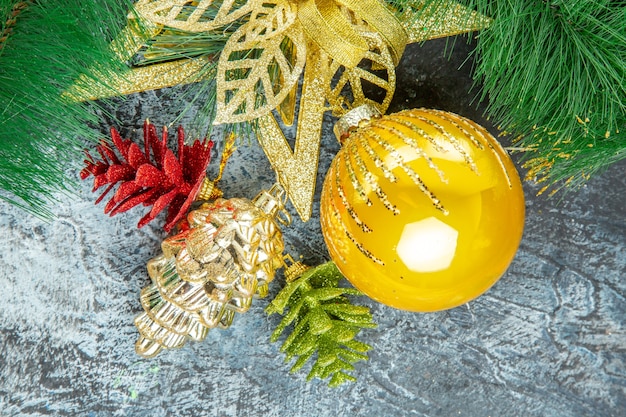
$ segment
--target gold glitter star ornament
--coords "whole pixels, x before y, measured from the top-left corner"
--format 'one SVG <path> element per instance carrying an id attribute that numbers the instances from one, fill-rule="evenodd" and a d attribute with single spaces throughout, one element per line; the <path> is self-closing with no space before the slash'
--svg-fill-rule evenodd
<path id="1" fill-rule="evenodd" d="M 301 1 L 274 0 L 266 2 L 257 2 L 248 19 L 229 39 L 220 56 L 217 75 L 217 123 L 232 123 L 258 119 L 260 128 L 258 139 L 281 181 L 289 193 L 292 203 L 303 220 L 309 220 L 314 192 L 323 115 L 328 109 L 339 115 L 356 104 L 369 103 L 385 110 L 392 98 L 395 87 L 395 68 L 406 44 L 407 36 L 399 21 L 377 0 L 305 0 Z M 290 147 L 280 125 L 290 125 L 296 118 L 292 101 L 298 81 L 304 72 L 294 150 Z M 370 99 L 363 88 L 363 79 L 377 86 L 384 92 L 382 100 Z M 366 69 L 358 65 L 365 59 L 374 65 Z M 333 86 L 331 82 L 336 76 L 339 81 Z M 382 76 L 373 69 L 384 70 Z"/>
<path id="2" fill-rule="evenodd" d="M 260 129 L 258 139 L 300 217 L 306 221 L 310 217 L 316 177 L 323 116 L 327 110 L 338 116 L 355 107 L 365 104 L 374 105 L 382 114 L 386 111 L 395 91 L 395 69 L 407 43 L 476 30 L 488 26 L 489 20 L 448 0 L 424 8 L 419 2 L 405 7 L 402 13 L 392 10 L 393 1 L 372 0 L 139 0 L 135 6 L 135 13 L 146 25 L 150 36 L 158 36 L 158 32 L 169 29 L 195 33 L 207 32 L 229 34 L 218 60 L 217 71 L 200 74 L 207 59 L 184 59 L 135 68 L 128 79 L 110 82 L 114 89 L 127 93 L 197 81 L 205 77 L 214 78 L 216 83 L 216 123 L 235 123 L 258 120 Z M 126 57 L 130 48 L 137 52 L 141 46 L 136 30 L 129 29 L 113 44 Z M 76 97 L 93 98 L 111 93 L 82 89 L 71 93 Z M 291 148 L 283 129 L 297 122 L 295 146 Z M 362 88 L 365 83 L 375 86 L 377 91 Z M 296 115 L 296 99 L 299 95 L 300 105 Z"/>

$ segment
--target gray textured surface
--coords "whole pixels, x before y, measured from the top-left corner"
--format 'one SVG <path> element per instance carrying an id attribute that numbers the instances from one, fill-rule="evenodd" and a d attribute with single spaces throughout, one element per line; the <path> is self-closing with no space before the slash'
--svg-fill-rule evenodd
<path id="1" fill-rule="evenodd" d="M 137 334 L 131 320 L 139 312 L 138 292 L 147 281 L 145 262 L 158 253 L 163 234 L 156 223 L 137 231 L 138 211 L 112 218 L 105 217 L 85 182 L 78 197 L 66 197 L 56 209 L 58 220 L 44 224 L 0 202 L 0 289 L 0 415 L 5 416 L 438 416 L 618 416 L 626 414 L 626 210 L 623 197 L 626 192 L 626 164 L 622 162 L 577 192 L 565 196 L 560 200 L 534 197 L 536 189 L 526 184 L 527 222 L 521 249 L 506 275 L 484 296 L 457 309 L 433 314 L 404 313 L 370 302 L 379 328 L 363 332 L 362 339 L 375 346 L 369 362 L 357 365 L 358 382 L 332 391 L 322 382 L 305 383 L 302 374 L 290 375 L 277 345 L 267 339 L 278 318 L 268 318 L 262 311 L 268 300 L 257 300 L 250 312 L 238 317 L 231 329 L 212 331 L 206 341 L 165 353 L 150 361 L 138 359 L 132 348 Z M 428 43 L 425 48 L 411 47 L 401 67 L 399 94 L 394 107 L 430 105 L 482 120 L 469 104 L 467 69 L 456 71 L 468 48 L 463 44 L 450 62 L 442 58 L 443 41 Z M 275 178 L 259 147 L 240 148 L 221 182 L 228 195 L 252 197 Z M 316 202 L 313 220 L 306 224 L 296 221 L 285 233 L 288 251 L 312 264 L 327 258 L 319 229 Z M 119 109 L 123 119 L 138 126 L 146 116 L 156 124 L 168 123 L 167 104 L 159 92 L 136 95 Z M 338 146 L 326 130 L 319 173 L 323 173 Z M 282 284 L 281 276 L 272 284 L 272 295 Z"/>

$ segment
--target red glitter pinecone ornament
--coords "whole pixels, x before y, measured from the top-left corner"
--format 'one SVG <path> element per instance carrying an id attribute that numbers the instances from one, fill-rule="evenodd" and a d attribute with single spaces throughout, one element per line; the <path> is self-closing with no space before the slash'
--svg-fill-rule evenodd
<path id="1" fill-rule="evenodd" d="M 96 201 L 97 205 L 119 182 L 119 187 L 107 204 L 104 211 L 112 216 L 141 204 L 153 207 L 138 223 L 139 228 L 150 222 L 164 209 L 169 208 L 164 228 L 168 232 L 184 217 L 203 184 L 213 142 L 196 140 L 192 145 L 184 145 L 184 131 L 182 127 L 178 127 L 178 158 L 167 146 L 168 131 L 165 126 L 160 140 L 156 128 L 146 120 L 144 124 L 144 150 L 130 140 L 123 140 L 115 128 L 110 128 L 113 145 L 121 155 L 120 158 L 109 144 L 104 141 L 95 148 L 103 159 L 97 161 L 87 152 L 86 167 L 80 172 L 83 180 L 93 175 L 94 179 L 93 191 L 109 185 Z"/>

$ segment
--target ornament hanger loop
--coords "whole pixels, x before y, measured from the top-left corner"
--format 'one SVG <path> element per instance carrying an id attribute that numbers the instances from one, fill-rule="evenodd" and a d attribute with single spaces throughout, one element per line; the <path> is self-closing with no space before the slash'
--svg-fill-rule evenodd
<path id="1" fill-rule="evenodd" d="M 285 226 L 289 226 L 291 224 L 292 220 L 291 216 L 289 212 L 283 208 L 283 209 L 279 210 L 276 216 L 276 220 L 280 223 Z"/>
<path id="2" fill-rule="evenodd" d="M 286 190 L 281 184 L 277 182 L 272 187 L 268 192 L 269 193 L 280 202 L 281 205 L 278 211 L 277 215 L 276 220 L 283 225 L 287 226 L 291 224 L 292 220 L 290 213 L 285 209 L 288 197 L 288 194 Z"/>
<path id="3" fill-rule="evenodd" d="M 269 194 L 281 203 L 281 207 L 282 205 L 284 207 L 287 201 L 288 195 L 286 190 L 279 182 L 273 184 L 271 188 L 266 192 Z"/>
<path id="4" fill-rule="evenodd" d="M 291 215 L 285 210 L 285 206 L 288 196 L 286 191 L 279 183 L 275 183 L 270 189 L 261 191 L 254 199 L 254 204 L 266 213 L 276 217 L 276 220 L 280 223 L 286 226 L 291 223 Z"/>

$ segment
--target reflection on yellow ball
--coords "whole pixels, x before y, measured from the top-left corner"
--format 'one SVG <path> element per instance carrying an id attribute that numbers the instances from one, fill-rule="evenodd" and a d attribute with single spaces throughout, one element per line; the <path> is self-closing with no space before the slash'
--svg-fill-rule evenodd
<path id="1" fill-rule="evenodd" d="M 524 220 L 524 199 L 520 180 L 512 161 L 496 140 L 482 127 L 470 120 L 448 112 L 421 109 L 404 111 L 372 120 L 351 133 L 331 165 L 324 183 L 321 200 L 321 217 L 322 231 L 331 256 L 340 270 L 353 285 L 376 301 L 400 309 L 425 312 L 452 308 L 473 299 L 486 291 L 502 276 L 514 257 L 522 236 Z"/>

